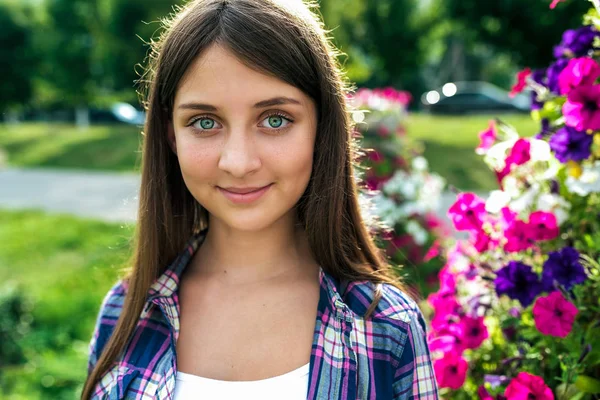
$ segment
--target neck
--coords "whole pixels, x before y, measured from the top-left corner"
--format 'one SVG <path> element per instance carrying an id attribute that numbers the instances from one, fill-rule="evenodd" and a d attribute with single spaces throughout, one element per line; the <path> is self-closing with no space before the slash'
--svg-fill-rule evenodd
<path id="1" fill-rule="evenodd" d="M 273 224 L 258 230 L 243 230 L 231 227 L 216 219 L 211 219 L 206 237 L 197 252 L 189 268 L 192 275 L 206 279 L 211 279 L 215 278 L 226 284 L 254 284 L 265 283 L 274 279 L 310 274 L 318 267 L 312 256 L 305 231 L 296 224 L 296 218 L 284 218 Z"/>

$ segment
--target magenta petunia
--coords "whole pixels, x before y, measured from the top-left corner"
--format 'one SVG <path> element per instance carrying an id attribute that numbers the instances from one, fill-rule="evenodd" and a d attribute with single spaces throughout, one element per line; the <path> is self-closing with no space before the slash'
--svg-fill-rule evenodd
<path id="1" fill-rule="evenodd" d="M 471 239 L 474 248 L 480 253 L 487 251 L 493 244 L 491 237 L 482 230 L 475 232 Z"/>
<path id="2" fill-rule="evenodd" d="M 558 82 L 559 88 L 561 94 L 568 94 L 572 89 L 583 86 L 593 85 L 598 77 L 600 77 L 600 65 L 593 59 L 588 57 L 572 58 L 558 76 Z"/>
<path id="3" fill-rule="evenodd" d="M 504 232 L 504 236 L 506 240 L 504 246 L 504 250 L 508 252 L 519 252 L 530 248 L 534 245 L 534 241 L 530 234 L 529 225 L 521 220 L 514 220 L 507 228 Z"/>
<path id="4" fill-rule="evenodd" d="M 600 129 L 600 85 L 593 85 L 589 86 L 582 86 L 575 88 L 569 92 L 567 99 L 562 109 L 565 120 L 565 124 L 580 131 L 585 131 L 589 129 L 594 130 Z"/>
<path id="5" fill-rule="evenodd" d="M 481 346 L 484 340 L 489 337 L 488 330 L 484 322 L 484 318 L 482 317 L 472 318 L 474 317 L 463 316 L 460 321 L 460 323 L 462 330 L 462 341 L 466 349 L 475 349 Z"/>
<path id="6" fill-rule="evenodd" d="M 462 193 L 457 196 L 457 200 L 449 209 L 448 214 L 457 231 L 477 231 L 481 229 L 486 212 L 484 200 L 473 193 L 468 192 L 466 193 Z"/>
<path id="7" fill-rule="evenodd" d="M 532 311 L 536 327 L 542 334 L 564 338 L 570 333 L 578 311 L 575 305 L 566 299 L 564 297 L 560 291 L 556 291 L 544 297 L 539 297 L 534 304 Z"/>
<path id="8" fill-rule="evenodd" d="M 450 352 L 444 354 L 443 358 L 436 360 L 434 364 L 435 375 L 440 388 L 445 388 L 458 389 L 464 384 L 468 367 L 467 361 L 457 352 Z"/>
<path id="9" fill-rule="evenodd" d="M 513 97 L 524 90 L 527 84 L 527 79 L 532 72 L 530 68 L 526 68 L 523 70 L 518 72 L 517 75 L 517 83 L 514 84 L 508 96 Z"/>
<path id="10" fill-rule="evenodd" d="M 505 166 L 516 165 L 521 165 L 525 163 L 531 159 L 530 151 L 531 147 L 531 142 L 525 138 L 521 138 L 516 141 L 511 150 L 505 161 Z"/>
<path id="11" fill-rule="evenodd" d="M 479 400 L 495 400 L 495 399 L 487 390 L 484 385 L 479 385 L 477 393 L 479 397 Z"/>
<path id="12" fill-rule="evenodd" d="M 475 151 L 479 154 L 485 154 L 490 147 L 495 143 L 497 136 L 496 124 L 494 120 L 489 120 L 489 124 L 487 129 L 479 133 L 480 144 Z"/>
<path id="13" fill-rule="evenodd" d="M 530 214 L 529 221 L 527 225 L 528 236 L 532 239 L 537 241 L 542 240 L 551 240 L 555 238 L 559 235 L 559 229 L 557 223 L 556 217 L 552 212 L 540 211 L 536 211 Z"/>
<path id="14" fill-rule="evenodd" d="M 526 372 L 520 372 L 508 385 L 505 391 L 506 400 L 527 400 L 531 399 L 540 400 L 554 400 L 554 396 L 552 391 L 544 382 L 543 378 Z"/>

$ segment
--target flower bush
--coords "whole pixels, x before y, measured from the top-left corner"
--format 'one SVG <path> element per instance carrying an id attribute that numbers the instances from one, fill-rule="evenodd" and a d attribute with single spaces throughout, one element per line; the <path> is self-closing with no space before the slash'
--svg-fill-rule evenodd
<path id="1" fill-rule="evenodd" d="M 565 31 L 561 43 L 554 48 L 555 61 L 546 70 L 522 70 L 511 93 L 515 94 L 526 89 L 531 90 L 533 118 L 540 122 L 541 130 L 530 137 L 522 137 L 511 127 L 496 119 L 480 134 L 481 143 L 476 150 L 496 174 L 499 187 L 484 200 L 473 193 L 460 193 L 448 213 L 456 230 L 466 232 L 468 238 L 446 241 L 446 263 L 439 274 L 440 289 L 429 296 L 428 303 L 433 309 L 429 341 L 435 360 L 434 367 L 444 398 L 463 399 L 600 399 L 600 83 L 600 3 L 592 0 L 593 6 L 585 16 L 582 28 Z"/>
<path id="2" fill-rule="evenodd" d="M 403 270 L 416 277 L 408 281 L 416 283 L 414 289 L 423 294 L 429 293 L 435 285 L 435 277 L 441 266 L 436 243 L 437 238 L 444 233 L 444 225 L 436 216 L 440 198 L 445 182 L 439 175 L 429 172 L 427 160 L 422 156 L 423 149 L 420 143 L 412 140 L 406 133 L 403 123 L 407 114 L 406 108 L 411 99 L 410 94 L 390 88 L 372 89 L 361 88 L 349 98 L 357 128 L 355 132 L 363 153 L 358 167 L 363 189 L 361 195 L 363 206 L 368 212 L 370 218 L 377 218 L 379 223 L 370 225 L 382 227 L 375 236 L 381 238 L 379 245 L 384 248 L 392 263 L 404 266 Z"/>

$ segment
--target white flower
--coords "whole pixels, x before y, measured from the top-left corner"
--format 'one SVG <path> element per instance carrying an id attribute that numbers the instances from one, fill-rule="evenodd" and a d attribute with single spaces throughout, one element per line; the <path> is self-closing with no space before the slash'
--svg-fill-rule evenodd
<path id="1" fill-rule="evenodd" d="M 412 161 L 412 167 L 415 171 L 422 172 L 427 170 L 428 168 L 428 164 L 427 160 L 423 157 L 421 156 L 417 156 L 419 157 L 415 157 Z"/>
<path id="2" fill-rule="evenodd" d="M 513 147 L 517 140 L 518 139 L 514 139 L 497 143 L 490 148 L 487 152 L 484 160 L 492 169 L 497 170 L 502 170 L 505 165 L 505 160 L 507 151 Z"/>
<path id="3" fill-rule="evenodd" d="M 421 246 L 425 244 L 427 240 L 428 235 L 427 231 L 422 228 L 416 221 L 412 220 L 406 224 L 406 228 L 407 232 L 411 235 L 417 244 Z"/>
<path id="4" fill-rule="evenodd" d="M 512 198 L 516 198 L 520 196 L 522 191 L 521 186 L 517 178 L 513 177 L 515 176 L 507 175 L 503 180 L 503 188 L 506 193 Z"/>
<path id="5" fill-rule="evenodd" d="M 530 157 L 532 162 L 541 161 L 549 161 L 552 157 L 551 150 L 549 145 L 547 141 L 536 139 L 529 139 L 531 145 L 530 148 Z"/>
<path id="6" fill-rule="evenodd" d="M 511 198 L 509 194 L 501 190 L 493 190 L 490 194 L 486 202 L 485 207 L 486 211 L 490 213 L 498 213 L 503 208 L 510 202 Z"/>
<path id="7" fill-rule="evenodd" d="M 546 193 L 539 196 L 537 204 L 537 208 L 541 211 L 552 212 L 556 217 L 558 225 L 562 225 L 568 218 L 568 212 L 572 205 L 559 195 L 555 194 Z"/>
<path id="8" fill-rule="evenodd" d="M 600 161 L 596 161 L 593 165 L 584 165 L 582 168 L 582 174 L 578 179 L 570 176 L 566 179 L 566 185 L 569 192 L 574 193 L 580 196 L 586 196 L 593 192 L 600 192 Z"/>
<path id="9" fill-rule="evenodd" d="M 520 213 L 530 208 L 533 204 L 536 198 L 540 192 L 540 186 L 538 183 L 534 183 L 529 189 L 522 193 L 522 195 L 518 197 L 514 200 L 510 202 L 510 207 L 514 212 Z"/>
<path id="10" fill-rule="evenodd" d="M 380 194 L 372 197 L 371 201 L 375 208 L 374 213 L 378 215 L 384 223 L 390 227 L 393 227 L 397 221 L 396 213 L 397 207 L 396 203 L 392 200 Z"/>

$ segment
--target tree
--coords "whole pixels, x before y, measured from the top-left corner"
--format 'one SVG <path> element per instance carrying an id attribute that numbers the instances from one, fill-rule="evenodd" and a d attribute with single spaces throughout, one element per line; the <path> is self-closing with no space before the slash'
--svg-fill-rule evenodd
<path id="1" fill-rule="evenodd" d="M 589 3 L 585 1 L 573 1 L 562 3 L 554 10 L 549 9 L 550 0 L 496 0 L 492 1 L 472 0 L 438 0 L 436 6 L 443 8 L 445 17 L 460 23 L 466 30 L 465 35 L 476 35 L 478 41 L 489 46 L 496 52 L 503 53 L 509 55 L 515 63 L 532 67 L 540 67 L 547 66 L 553 57 L 552 51 L 553 47 L 560 42 L 562 33 L 567 29 L 576 27 L 581 24 L 581 16 L 589 9 Z"/>
<path id="2" fill-rule="evenodd" d="M 420 93 L 423 88 L 422 78 L 420 69 L 425 56 L 423 42 L 433 27 L 434 23 L 419 5 L 419 0 L 379 0 L 375 1 L 359 0 L 321 0 L 320 4 L 326 25 L 330 28 L 336 28 L 333 32 L 337 45 L 348 55 L 348 69 L 350 76 L 357 84 L 370 87 L 391 85 L 401 89 L 408 90 L 414 94 Z"/>
<path id="3" fill-rule="evenodd" d="M 10 108 L 27 103 L 30 99 L 33 92 L 31 78 L 36 60 L 38 58 L 32 45 L 32 36 L 30 28 L 27 24 L 29 12 L 25 9 L 17 7 L 16 3 L 0 2 L 0 111 L 5 112 Z"/>

